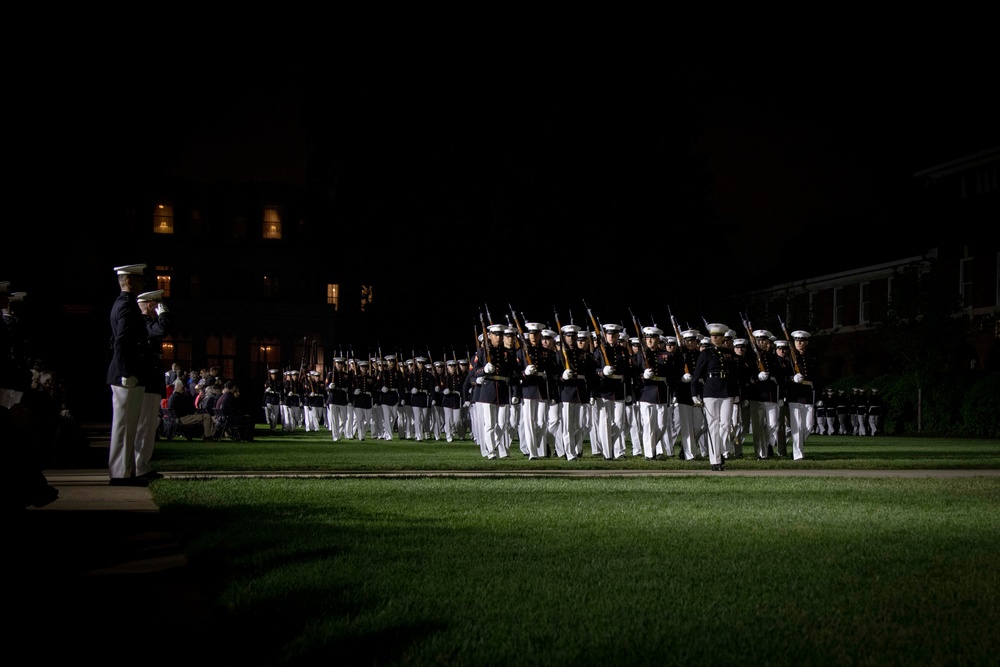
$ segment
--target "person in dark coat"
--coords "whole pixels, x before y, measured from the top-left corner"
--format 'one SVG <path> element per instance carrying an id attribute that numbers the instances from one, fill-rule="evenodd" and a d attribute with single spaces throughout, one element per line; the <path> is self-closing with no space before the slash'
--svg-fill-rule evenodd
<path id="1" fill-rule="evenodd" d="M 121 292 L 113 304 L 110 315 L 111 338 L 110 345 L 111 354 L 106 380 L 112 391 L 112 419 L 109 455 L 109 473 L 111 485 L 147 486 L 150 480 L 137 476 L 135 444 L 145 389 L 142 380 L 148 373 L 148 336 L 145 320 L 136 300 L 142 288 L 145 263 L 115 267 Z"/>
<path id="2" fill-rule="evenodd" d="M 151 460 L 155 445 L 156 431 L 160 421 L 160 410 L 163 400 L 167 396 L 162 356 L 162 341 L 171 328 L 171 315 L 167 306 L 163 301 L 164 289 L 141 293 L 136 299 L 142 313 L 146 327 L 148 349 L 145 370 L 140 382 L 145 388 L 135 444 L 136 476 L 156 479 L 163 476 L 152 469 Z"/>

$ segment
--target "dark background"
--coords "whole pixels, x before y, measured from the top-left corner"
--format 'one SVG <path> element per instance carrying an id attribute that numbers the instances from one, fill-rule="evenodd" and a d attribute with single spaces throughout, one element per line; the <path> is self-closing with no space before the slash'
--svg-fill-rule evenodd
<path id="1" fill-rule="evenodd" d="M 509 302 L 531 320 L 585 320 L 583 298 L 604 321 L 627 321 L 630 312 L 664 326 L 668 305 L 685 321 L 731 320 L 735 314 L 711 312 L 720 293 L 788 281 L 923 252 L 950 237 L 947 225 L 923 226 L 912 208 L 915 172 L 999 144 L 990 62 L 967 52 L 925 62 L 888 51 L 877 58 L 843 52 L 784 51 L 772 57 L 735 47 L 727 54 L 594 55 L 538 59 L 493 57 L 485 61 L 460 51 L 440 59 L 422 58 L 420 50 L 344 58 L 309 45 L 269 49 L 237 44 L 152 55 L 100 45 L 63 61 L 39 83 L 24 72 L 25 97 L 15 110 L 14 190 L 28 206 L 11 226 L 0 278 L 25 291 L 58 271 L 66 254 L 100 251 L 129 264 L 147 255 L 116 226 L 129 191 L 163 175 L 213 182 L 289 181 L 306 189 L 349 266 L 361 264 L 394 288 L 398 326 L 420 331 L 467 329 L 484 304 L 503 314 Z M 116 292 L 111 277 L 58 276 L 64 290 L 94 292 L 98 308 L 106 308 Z M 222 262 L 239 261 L 218 248 L 192 248 Z M 327 247 L 302 261 L 323 261 Z"/>

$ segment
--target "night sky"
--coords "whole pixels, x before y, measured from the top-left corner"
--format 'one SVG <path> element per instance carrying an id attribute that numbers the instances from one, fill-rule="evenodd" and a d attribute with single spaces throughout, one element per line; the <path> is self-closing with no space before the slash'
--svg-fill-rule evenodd
<path id="1" fill-rule="evenodd" d="M 762 282 L 781 282 L 927 250 L 947 232 L 908 230 L 907 197 L 915 171 L 997 145 L 998 122 L 987 68 L 904 64 L 894 57 L 855 64 L 836 56 L 766 58 L 744 54 L 707 63 L 691 58 L 627 68 L 624 60 L 540 63 L 535 67 L 492 65 L 489 69 L 419 61 L 320 61 L 312 51 L 262 56 L 237 51 L 193 64 L 194 59 L 151 58 L 139 75 L 120 66 L 99 68 L 86 80 L 74 69 L 54 75 L 53 87 L 22 108 L 25 148 L 20 175 L 37 184 L 59 183 L 67 204 L 93 177 L 110 179 L 109 197 L 148 174 L 178 175 L 202 181 L 288 181 L 321 192 L 334 219 L 349 221 L 336 235 L 395 256 L 415 301 L 431 305 L 415 314 L 429 320 L 448 314 L 471 320 L 484 302 L 501 311 L 511 302 L 530 319 L 550 320 L 552 306 L 572 308 L 585 299 L 607 321 L 621 321 L 633 306 L 644 320 L 663 317 L 667 305 L 685 309 L 689 318 L 708 317 L 714 293 Z M 25 230 L 39 247 L 80 249 L 72 230 L 54 236 L 44 221 Z M 18 283 L 46 266 L 22 255 L 7 261 Z M 873 231 L 892 232 L 894 244 L 872 242 Z M 87 243 L 112 243 L 97 227 Z M 44 104 L 54 99 L 73 100 L 72 109 Z M 444 264 L 444 280 L 433 281 L 436 264 Z"/>

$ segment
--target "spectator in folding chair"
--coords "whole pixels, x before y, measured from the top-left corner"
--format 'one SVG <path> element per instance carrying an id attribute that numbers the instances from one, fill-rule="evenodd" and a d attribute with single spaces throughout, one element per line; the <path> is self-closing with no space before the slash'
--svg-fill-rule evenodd
<path id="1" fill-rule="evenodd" d="M 216 413 L 224 418 L 225 423 L 224 427 L 231 436 L 239 440 L 252 440 L 254 423 L 252 418 L 243 407 L 240 397 L 240 391 L 237 383 L 233 381 L 227 381 L 223 387 L 223 391 L 216 402 L 215 407 Z"/>
<path id="2" fill-rule="evenodd" d="M 215 423 L 211 415 L 206 412 L 198 412 L 195 407 L 193 398 L 187 388 L 186 384 L 183 380 L 179 379 L 174 382 L 174 388 L 168 400 L 168 409 L 172 410 L 182 426 L 194 426 L 198 425 L 202 427 L 204 440 L 212 439 L 215 433 Z"/>

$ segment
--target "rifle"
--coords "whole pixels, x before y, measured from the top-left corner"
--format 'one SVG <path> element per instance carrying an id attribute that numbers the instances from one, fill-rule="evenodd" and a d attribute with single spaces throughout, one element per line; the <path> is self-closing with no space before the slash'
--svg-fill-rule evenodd
<path id="1" fill-rule="evenodd" d="M 299 372 L 300 382 L 304 374 L 307 363 L 307 341 L 306 337 L 303 337 L 303 348 L 302 355 Z"/>
<path id="2" fill-rule="evenodd" d="M 486 360 L 486 364 L 491 362 L 490 358 L 489 345 L 487 326 L 484 319 L 483 320 L 482 310 L 480 310 L 480 317 L 482 329 L 482 342 Z"/>
<path id="3" fill-rule="evenodd" d="M 632 312 L 630 307 L 629 309 L 636 331 L 638 340 L 640 341 L 639 346 L 639 355 L 642 360 L 644 369 L 648 368 L 648 363 L 645 352 L 644 345 L 644 340 L 638 320 Z"/>
<path id="4" fill-rule="evenodd" d="M 528 350 L 528 346 L 523 341 L 524 334 L 520 323 L 517 318 L 517 316 L 510 304 L 508 304 L 512 315 L 513 315 L 515 324 L 519 334 L 519 338 L 522 342 L 522 347 L 525 356 L 525 360 L 528 365 L 532 365 L 533 363 L 530 357 L 530 354 Z"/>
<path id="5" fill-rule="evenodd" d="M 571 367 L 565 347 L 565 341 L 560 340 L 560 349 L 562 350 L 564 361 L 565 366 L 565 370 L 571 370 Z M 554 307 L 554 315 L 556 323 L 557 328 L 560 332 L 560 336 L 562 335 L 561 328 L 558 315 Z"/>
<path id="6" fill-rule="evenodd" d="M 592 326 L 594 326 L 595 331 L 599 332 L 598 337 L 600 348 L 605 362 L 605 366 L 611 366 L 605 346 L 605 342 L 603 334 L 603 327 L 599 328 L 597 321 L 591 310 L 586 304 L 585 300 L 582 300 L 589 316 L 591 320 Z"/>
<path id="7" fill-rule="evenodd" d="M 703 315 L 702 317 L 703 323 L 706 329 L 706 333 L 710 333 L 710 328 L 711 328 L 707 320 Z"/>
<path id="8" fill-rule="evenodd" d="M 794 345 L 790 339 L 786 326 L 779 315 L 776 315 L 782 330 L 789 345 L 789 349 L 793 365 L 793 368 L 796 374 L 800 374 L 801 372 L 799 367 L 797 354 Z"/>
<path id="9" fill-rule="evenodd" d="M 741 312 L 740 315 L 744 325 L 751 346 L 755 354 L 759 371 L 760 372 L 766 372 L 760 353 L 759 349 L 756 343 L 756 339 L 753 334 L 752 326 L 748 318 Z"/>
<path id="10" fill-rule="evenodd" d="M 670 307 L 668 304 L 668 313 L 672 323 L 678 343 L 678 349 L 684 364 L 684 370 L 685 374 L 690 374 L 689 366 L 687 362 L 687 358 L 683 344 L 683 338 L 677 320 L 673 315 Z"/>

